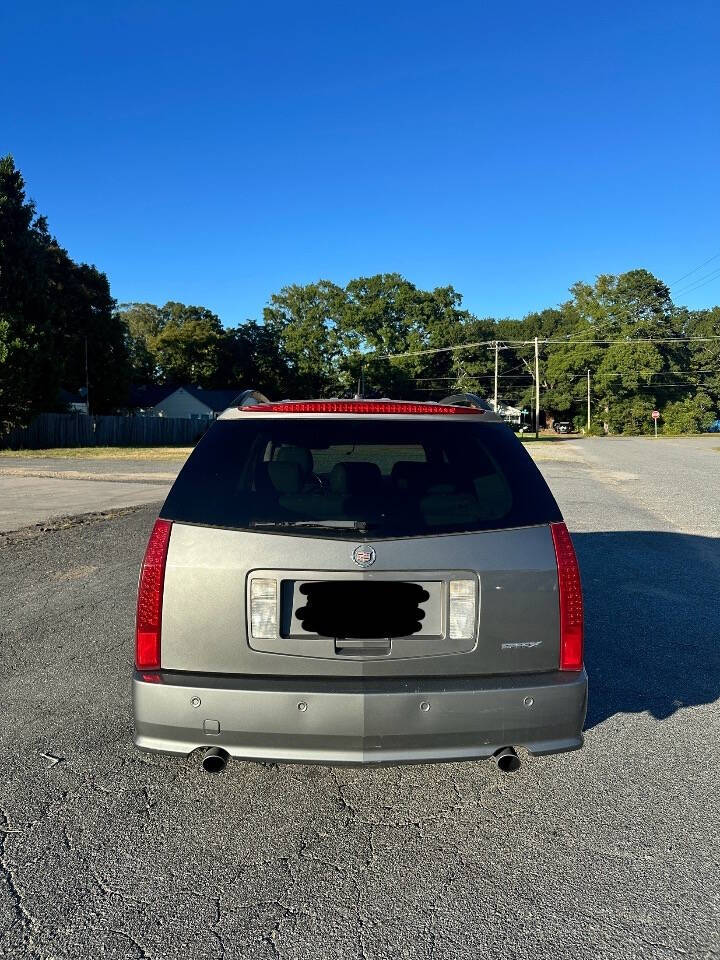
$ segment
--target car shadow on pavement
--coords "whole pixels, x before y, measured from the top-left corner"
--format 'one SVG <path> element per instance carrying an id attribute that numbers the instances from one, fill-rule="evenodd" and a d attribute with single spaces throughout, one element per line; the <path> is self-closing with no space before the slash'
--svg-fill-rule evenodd
<path id="1" fill-rule="evenodd" d="M 647 712 L 663 720 L 682 708 L 715 701 L 720 695 L 720 538 L 646 531 L 623 531 L 619 532 L 573 534 L 582 574 L 586 616 L 586 664 L 590 680 L 590 696 L 586 730 L 617 713 Z"/>

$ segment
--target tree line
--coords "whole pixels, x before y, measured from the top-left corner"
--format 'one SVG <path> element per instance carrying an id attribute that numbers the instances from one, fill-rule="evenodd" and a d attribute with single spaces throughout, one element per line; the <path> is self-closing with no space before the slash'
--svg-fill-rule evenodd
<path id="1" fill-rule="evenodd" d="M 26 195 L 25 184 L 11 157 L 0 158 L 0 424 L 5 427 L 25 423 L 37 412 L 62 409 L 60 388 L 77 391 L 88 379 L 93 413 L 130 409 L 131 385 L 188 383 L 209 388 L 258 389 L 272 397 L 352 396 L 360 385 L 365 395 L 437 400 L 459 390 L 492 397 L 497 342 L 499 397 L 510 405 L 532 407 L 534 338 L 541 341 L 540 383 L 542 411 L 584 426 L 588 369 L 592 387 L 592 432 L 650 432 L 652 409 L 660 409 L 667 432 L 702 429 L 717 416 L 720 406 L 720 340 L 700 339 L 720 336 L 720 307 L 696 311 L 674 304 L 668 286 L 643 268 L 573 284 L 566 302 L 516 319 L 478 318 L 464 308 L 461 294 L 450 285 L 424 291 L 397 273 L 357 278 L 342 286 L 327 280 L 287 286 L 271 296 L 261 318 L 228 328 L 210 309 L 174 302 L 161 305 L 114 302 L 106 275 L 93 266 L 75 263 L 50 233 L 46 222 Z M 470 343 L 483 344 L 469 349 L 446 350 Z"/>

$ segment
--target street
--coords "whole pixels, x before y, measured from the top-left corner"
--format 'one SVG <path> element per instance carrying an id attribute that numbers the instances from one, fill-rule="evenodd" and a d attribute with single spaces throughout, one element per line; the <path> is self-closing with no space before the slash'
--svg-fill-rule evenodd
<path id="1" fill-rule="evenodd" d="M 130 683 L 136 578 L 150 528 L 169 478 L 143 478 L 142 503 L 129 509 L 127 502 L 39 511 L 43 517 L 103 509 L 108 515 L 0 536 L 0 695 L 4 712 L 0 753 L 0 956 L 18 958 L 291 958 L 341 960 L 476 958 L 714 957 L 720 953 L 720 725 L 717 702 L 720 695 L 720 440 L 590 439 L 537 444 L 532 450 L 571 528 L 581 565 L 586 603 L 586 658 L 591 690 L 584 751 L 524 761 L 518 773 L 505 777 L 490 762 L 372 769 L 336 768 L 231 762 L 223 776 L 209 776 L 192 760 L 141 753 L 131 745 Z M 52 479 L 41 475 L 36 482 L 98 489 L 135 485 L 127 480 Z M 28 483 L 33 478 L 7 475 L 3 482 Z"/>
<path id="2" fill-rule="evenodd" d="M 156 461 L 150 460 L 90 460 L 41 457 L 15 457 L 3 455 L 0 459 L 0 533 L 49 522 L 72 515 L 108 511 L 163 500 L 185 459 Z"/>

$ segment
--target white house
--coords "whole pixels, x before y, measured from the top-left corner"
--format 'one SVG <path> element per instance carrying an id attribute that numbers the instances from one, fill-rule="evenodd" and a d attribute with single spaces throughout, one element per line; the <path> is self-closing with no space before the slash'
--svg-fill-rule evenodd
<path id="1" fill-rule="evenodd" d="M 497 414 L 506 422 L 518 425 L 521 423 L 522 415 L 522 410 L 499 400 L 497 406 Z M 490 400 L 489 403 L 490 407 L 494 409 L 494 400 Z"/>
<path id="2" fill-rule="evenodd" d="M 240 390 L 208 390 L 188 385 L 163 387 L 140 387 L 133 390 L 132 405 L 146 416 L 187 419 L 208 420 L 214 419 L 238 397 Z"/>

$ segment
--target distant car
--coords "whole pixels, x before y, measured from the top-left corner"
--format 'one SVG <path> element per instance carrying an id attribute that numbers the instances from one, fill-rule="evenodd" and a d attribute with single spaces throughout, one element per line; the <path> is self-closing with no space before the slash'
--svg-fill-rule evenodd
<path id="1" fill-rule="evenodd" d="M 205 770 L 221 771 L 231 756 L 250 760 L 369 764 L 495 758 L 501 771 L 518 768 L 517 745 L 536 756 L 581 748 L 588 682 L 583 665 L 583 610 L 579 571 L 570 535 L 545 480 L 519 440 L 491 411 L 443 404 L 390 401 L 268 401 L 228 409 L 211 425 L 176 479 L 151 534 L 139 580 L 133 690 L 136 745 L 145 749 L 187 755 L 199 749 Z"/>
<path id="2" fill-rule="evenodd" d="M 707 429 L 707 432 L 720 433 L 720 419 L 717 419 L 711 423 Z"/>
<path id="3" fill-rule="evenodd" d="M 553 429 L 560 434 L 570 434 L 573 430 L 572 423 L 568 421 L 555 421 L 553 425 Z"/>

